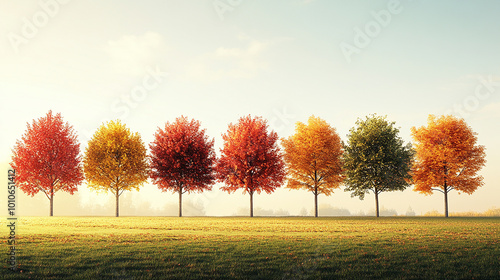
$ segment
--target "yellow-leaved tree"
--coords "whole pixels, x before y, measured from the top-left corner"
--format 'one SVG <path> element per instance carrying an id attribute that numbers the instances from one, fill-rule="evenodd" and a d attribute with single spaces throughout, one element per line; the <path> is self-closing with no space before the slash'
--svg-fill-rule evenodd
<path id="1" fill-rule="evenodd" d="M 307 125 L 301 122 L 296 122 L 296 133 L 287 139 L 282 139 L 282 144 L 285 151 L 284 158 L 286 165 L 288 177 L 287 188 L 294 189 L 303 189 L 313 192 L 315 199 L 315 217 L 318 217 L 318 194 L 324 194 L 328 196 L 332 193 L 334 189 L 338 188 L 343 180 L 341 159 L 342 159 L 343 150 L 340 138 L 334 129 L 325 121 L 312 115 L 308 120 Z"/>
<path id="2" fill-rule="evenodd" d="M 84 167 L 84 174 L 89 187 L 98 191 L 109 191 L 116 197 L 116 217 L 119 217 L 119 196 L 125 191 L 134 189 L 139 191 L 139 187 L 148 179 L 148 165 L 146 152 L 146 148 L 138 133 L 133 133 L 123 124 L 119 120 L 107 122 L 100 127 L 88 143 L 83 161 Z"/>

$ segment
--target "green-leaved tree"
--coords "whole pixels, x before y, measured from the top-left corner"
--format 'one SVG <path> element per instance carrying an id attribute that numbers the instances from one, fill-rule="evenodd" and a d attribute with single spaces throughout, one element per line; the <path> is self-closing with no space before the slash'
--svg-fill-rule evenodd
<path id="1" fill-rule="evenodd" d="M 395 123 L 387 121 L 386 117 L 371 115 L 364 120 L 358 119 L 356 123 L 356 127 L 351 128 L 347 142 L 344 146 L 345 151 L 344 156 L 345 183 L 346 187 L 345 191 L 352 191 L 351 196 L 357 196 L 361 199 L 364 199 L 364 195 L 370 191 L 375 194 L 376 208 L 376 216 L 379 217 L 379 201 L 378 197 L 380 193 L 390 191 L 402 191 L 411 184 L 411 169 L 414 153 L 409 142 L 405 146 L 403 141 L 398 135 L 399 129 L 394 127 Z"/>

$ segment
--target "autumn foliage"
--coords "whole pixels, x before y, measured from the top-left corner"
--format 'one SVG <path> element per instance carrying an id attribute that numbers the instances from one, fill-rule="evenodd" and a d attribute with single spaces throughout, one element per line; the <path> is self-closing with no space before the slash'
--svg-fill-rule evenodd
<path id="1" fill-rule="evenodd" d="M 334 129 L 325 121 L 312 115 L 308 120 L 307 125 L 301 122 L 296 123 L 295 134 L 286 139 L 282 139 L 282 144 L 285 150 L 284 157 L 287 168 L 288 179 L 287 188 L 294 189 L 304 189 L 313 193 L 315 198 L 315 216 L 318 217 L 318 202 L 317 198 L 320 193 L 329 196 L 334 190 L 339 187 L 343 179 L 341 162 L 343 151 L 340 138 Z"/>
<path id="2" fill-rule="evenodd" d="M 119 196 L 125 191 L 134 189 L 139 190 L 139 188 L 147 179 L 148 165 L 145 146 L 138 133 L 133 133 L 123 124 L 119 121 L 112 121 L 101 126 L 88 143 L 83 161 L 85 177 L 90 188 L 100 191 L 109 191 L 115 196 L 116 202 L 116 216 L 119 217 Z"/>
<path id="3" fill-rule="evenodd" d="M 229 125 L 227 133 L 222 135 L 225 144 L 221 150 L 221 157 L 216 165 L 217 179 L 226 184 L 221 189 L 230 193 L 242 188 L 245 193 L 249 193 L 250 197 L 250 216 L 253 217 L 253 194 L 262 192 L 271 193 L 283 184 L 285 177 L 285 166 L 278 144 L 278 135 L 274 131 L 268 132 L 268 126 L 266 121 L 260 117 L 256 117 L 247 116 L 239 119 L 238 123 Z"/>
<path id="4" fill-rule="evenodd" d="M 448 193 L 453 190 L 466 193 L 471 194 L 479 187 L 483 185 L 483 177 L 477 174 L 480 169 L 485 165 L 485 147 L 477 144 L 477 134 L 467 125 L 463 119 L 458 119 L 452 116 L 442 116 L 438 118 L 430 114 L 427 127 L 412 128 L 412 134 L 416 151 L 416 160 L 413 169 L 414 190 L 426 194 L 430 194 L 435 190 L 442 192 L 445 197 L 445 216 L 448 217 Z"/>
<path id="5" fill-rule="evenodd" d="M 16 171 L 16 182 L 19 188 L 26 193 L 33 196 L 40 191 L 44 193 L 50 202 L 50 216 L 53 216 L 53 200 L 54 194 L 58 191 L 64 191 L 72 194 L 78 190 L 77 187 L 83 180 L 83 176 L 79 145 L 76 135 L 72 127 L 68 123 L 64 123 L 61 114 L 53 115 L 50 110 L 46 116 L 33 121 L 32 125 L 28 124 L 25 134 L 22 136 L 21 141 L 17 141 L 13 150 L 12 166 Z"/>
<path id="6" fill-rule="evenodd" d="M 151 154 L 150 176 L 155 184 L 163 191 L 171 190 L 179 193 L 179 217 L 182 216 L 182 194 L 192 192 L 201 192 L 205 190 L 211 190 L 212 186 L 215 181 L 214 166 L 216 159 L 214 149 L 214 140 L 210 140 L 205 134 L 205 129 L 200 129 L 200 122 L 193 120 L 189 121 L 186 117 L 180 117 L 173 123 L 166 122 L 164 129 L 159 128 L 155 134 L 155 140 L 150 144 Z"/>
<path id="7" fill-rule="evenodd" d="M 177 192 L 179 196 L 179 216 L 182 216 L 182 195 L 186 193 L 210 191 L 216 181 L 225 184 L 219 188 L 229 193 L 241 189 L 250 195 L 250 216 L 253 216 L 253 193 L 272 193 L 287 180 L 287 188 L 308 190 L 314 194 L 316 218 L 318 214 L 318 194 L 331 195 L 342 183 L 351 194 L 363 199 L 366 193 L 373 192 L 375 196 L 376 213 L 379 217 L 379 194 L 383 192 L 403 190 L 414 183 L 414 190 L 426 194 L 438 191 L 444 194 L 445 216 L 448 217 L 448 193 L 453 190 L 470 194 L 483 185 L 483 177 L 478 173 L 485 164 L 485 147 L 478 144 L 477 134 L 461 119 L 450 116 L 429 116 L 427 126 L 411 129 L 414 144 L 405 144 L 399 135 L 399 130 L 384 117 L 370 116 L 363 120 L 359 119 L 349 132 L 346 145 L 342 142 L 335 129 L 322 119 L 311 116 L 306 123 L 297 122 L 294 135 L 280 140 L 284 148 L 284 153 L 279 149 L 277 132 L 269 131 L 268 122 L 261 117 L 247 116 L 240 118 L 236 124 L 229 124 L 227 132 L 222 135 L 223 146 L 220 159 L 216 158 L 213 139 L 209 139 L 197 120 L 190 120 L 183 116 L 157 130 L 150 145 L 151 153 L 149 159 L 139 133 L 133 133 L 118 120 L 101 125 L 88 143 L 82 161 L 76 134 L 68 123 L 63 122 L 61 114 L 53 115 L 50 110 L 46 116 L 27 124 L 26 132 L 13 148 L 12 166 L 16 172 L 16 182 L 21 190 L 32 196 L 42 191 L 49 200 L 51 217 L 53 213 L 54 194 L 59 190 L 73 194 L 85 177 L 89 188 L 99 191 L 109 191 L 116 197 L 116 216 L 119 216 L 119 198 L 123 192 L 140 188 L 150 177 L 160 190 Z"/>

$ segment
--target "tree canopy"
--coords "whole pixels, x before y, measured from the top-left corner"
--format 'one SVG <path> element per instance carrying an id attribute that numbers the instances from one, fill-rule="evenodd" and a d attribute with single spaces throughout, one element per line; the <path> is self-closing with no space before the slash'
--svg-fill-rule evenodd
<path id="1" fill-rule="evenodd" d="M 72 194 L 78 190 L 77 186 L 83 181 L 83 176 L 80 152 L 80 145 L 72 126 L 64 122 L 60 113 L 53 115 L 50 110 L 45 116 L 33 121 L 31 125 L 28 123 L 27 128 L 20 141 L 18 140 L 14 146 L 11 166 L 16 170 L 16 182 L 21 190 L 29 195 L 33 196 L 40 191 L 44 193 L 49 200 L 50 204 L 50 216 L 53 216 L 53 202 L 54 194 L 58 191 L 64 191 Z"/>
<path id="2" fill-rule="evenodd" d="M 124 191 L 128 191 L 133 189 L 138 190 L 141 185 L 147 180 L 148 170 L 148 165 L 146 153 L 146 148 L 138 133 L 133 133 L 123 124 L 118 120 L 109 122 L 100 126 L 88 143 L 83 161 L 85 178 L 88 183 L 89 188 L 99 191 L 109 191 L 116 196 L 116 216 L 119 217 L 119 197 Z"/>
<path id="3" fill-rule="evenodd" d="M 262 192 L 271 193 L 283 184 L 285 177 L 285 167 L 278 143 L 278 135 L 274 131 L 268 132 L 268 126 L 266 121 L 260 117 L 256 117 L 247 116 L 239 119 L 238 123 L 234 124 L 229 124 L 227 133 L 223 134 L 224 145 L 221 151 L 221 156 L 216 166 L 217 180 L 226 184 L 221 189 L 230 193 L 242 188 L 245 193 L 249 193 L 250 197 L 250 216 L 253 217 L 253 194 Z"/>
<path id="4" fill-rule="evenodd" d="M 284 148 L 284 159 L 286 163 L 288 177 L 287 188 L 294 189 L 303 189 L 313 193 L 315 200 L 315 217 L 318 217 L 318 194 L 330 195 L 334 189 L 338 188 L 343 180 L 342 169 L 342 158 L 343 150 L 340 138 L 334 129 L 325 121 L 312 115 L 308 120 L 307 124 L 300 122 L 296 123 L 295 134 L 286 139 L 282 139 L 282 144 Z"/>
<path id="5" fill-rule="evenodd" d="M 358 196 L 361 200 L 370 190 L 375 194 L 376 210 L 377 218 L 379 215 L 379 202 L 378 197 L 380 193 L 391 191 L 402 191 L 408 187 L 411 183 L 411 169 L 414 152 L 410 143 L 405 145 L 402 139 L 398 135 L 400 130 L 395 127 L 395 123 L 387 121 L 386 117 L 373 115 L 368 117 L 364 120 L 358 119 L 355 126 L 350 130 L 345 148 L 344 161 L 346 191 L 352 191 L 351 196 Z"/>
<path id="6" fill-rule="evenodd" d="M 413 178 L 415 183 L 414 190 L 426 194 L 430 194 L 435 190 L 443 193 L 445 202 L 445 216 L 448 217 L 448 193 L 453 190 L 466 193 L 471 194 L 479 187 L 483 185 L 483 177 L 477 174 L 481 168 L 485 165 L 485 147 L 477 144 L 477 133 L 473 132 L 472 128 L 468 126 L 464 120 L 449 115 L 438 117 L 431 115 L 428 118 L 428 124 L 419 128 L 412 127 L 412 136 L 415 142 L 416 156 L 416 160 L 413 169 Z"/>
<path id="7" fill-rule="evenodd" d="M 151 154 L 150 176 L 155 184 L 163 191 L 171 190 L 179 193 L 179 217 L 182 216 L 182 194 L 188 192 L 201 192 L 205 190 L 211 190 L 212 186 L 215 181 L 214 165 L 216 160 L 214 149 L 214 139 L 210 140 L 205 134 L 205 129 L 200 129 L 200 121 L 190 120 L 182 116 L 173 123 L 166 122 L 164 129 L 159 128 L 155 134 L 155 140 L 150 144 Z"/>

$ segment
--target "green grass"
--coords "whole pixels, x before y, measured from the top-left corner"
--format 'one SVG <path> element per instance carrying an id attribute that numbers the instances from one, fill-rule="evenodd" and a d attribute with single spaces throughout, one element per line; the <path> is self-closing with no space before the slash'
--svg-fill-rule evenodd
<path id="1" fill-rule="evenodd" d="M 362 218 L 221 218 L 119 217 L 31 217 L 19 218 L 17 231 L 18 243 L 18 272 L 10 272 L 6 263 L 2 260 L 3 268 L 0 279 L 59 279 L 63 278 L 82 279 L 326 279 L 500 279 L 500 218 Z M 2 247 L 2 252 L 7 252 L 6 239 Z M 1 231 L 3 237 L 8 234 L 3 225 Z"/>

